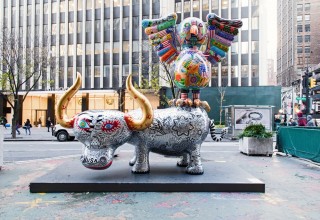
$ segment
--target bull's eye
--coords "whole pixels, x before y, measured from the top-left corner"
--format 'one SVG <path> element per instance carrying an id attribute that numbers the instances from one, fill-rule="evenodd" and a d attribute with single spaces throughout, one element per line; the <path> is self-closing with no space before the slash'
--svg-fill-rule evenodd
<path id="1" fill-rule="evenodd" d="M 86 128 L 90 128 L 88 124 L 85 120 L 81 120 L 77 122 L 79 123 L 78 124 L 79 128 L 86 129 Z"/>
<path id="2" fill-rule="evenodd" d="M 120 128 L 121 124 L 119 120 L 108 120 L 104 122 L 102 127 L 101 129 L 106 132 L 110 133 L 115 131 Z"/>
<path id="3" fill-rule="evenodd" d="M 105 126 L 106 129 L 109 130 L 113 128 L 115 126 L 113 124 L 107 123 Z"/>

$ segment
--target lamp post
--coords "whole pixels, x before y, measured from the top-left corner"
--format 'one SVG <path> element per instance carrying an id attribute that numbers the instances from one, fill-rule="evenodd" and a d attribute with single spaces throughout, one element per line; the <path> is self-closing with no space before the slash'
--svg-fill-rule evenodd
<path id="1" fill-rule="evenodd" d="M 305 76 L 305 80 L 306 96 L 306 115 L 309 114 L 310 103 L 309 94 L 309 67 L 306 68 Z"/>

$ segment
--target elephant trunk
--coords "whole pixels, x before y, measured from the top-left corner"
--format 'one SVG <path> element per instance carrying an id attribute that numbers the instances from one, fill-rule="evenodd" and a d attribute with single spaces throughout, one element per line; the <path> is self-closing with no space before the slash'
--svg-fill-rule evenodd
<path id="1" fill-rule="evenodd" d="M 142 94 L 138 91 L 136 90 L 132 84 L 132 74 L 131 74 L 127 77 L 126 84 L 127 90 L 131 97 L 138 102 L 142 110 L 142 118 L 139 120 L 134 119 L 130 114 L 126 114 L 125 117 L 126 122 L 128 126 L 131 130 L 137 130 L 135 131 L 143 130 L 147 128 L 152 124 L 153 120 L 153 110 L 151 104 L 147 98 Z"/>
<path id="2" fill-rule="evenodd" d="M 75 82 L 66 92 L 60 99 L 58 103 L 57 104 L 55 112 L 56 116 L 57 123 L 66 128 L 72 128 L 74 119 L 69 119 L 65 112 L 69 102 L 71 99 L 79 89 L 81 85 L 81 77 L 80 73 L 77 72 L 77 77 Z"/>

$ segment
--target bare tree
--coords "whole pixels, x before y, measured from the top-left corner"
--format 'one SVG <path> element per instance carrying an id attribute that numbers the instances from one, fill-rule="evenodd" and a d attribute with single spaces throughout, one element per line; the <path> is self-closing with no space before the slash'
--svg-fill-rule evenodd
<path id="1" fill-rule="evenodd" d="M 3 35 L 0 39 L 0 94 L 1 98 L 7 101 L 13 110 L 12 127 L 12 138 L 16 138 L 16 124 L 19 120 L 19 114 L 23 103 L 31 90 L 38 89 L 41 83 L 47 84 L 49 82 L 42 76 L 46 76 L 47 68 L 52 67 L 55 62 L 53 56 L 51 58 L 50 49 L 47 45 L 47 36 L 42 37 L 43 41 L 39 43 L 39 39 L 30 39 L 28 35 L 27 45 L 24 45 L 22 36 L 15 36 L 15 34 L 10 32 L 10 30 L 5 29 L 2 31 Z M 33 49 L 31 47 L 31 41 L 35 41 Z M 22 98 L 18 99 L 20 95 Z"/>
<path id="2" fill-rule="evenodd" d="M 224 100 L 225 101 L 224 99 L 227 87 L 220 86 L 216 88 L 218 88 L 219 95 L 220 94 L 219 98 L 217 98 L 217 100 L 219 103 L 219 125 L 223 124 L 222 123 L 223 106 L 223 104 Z"/>

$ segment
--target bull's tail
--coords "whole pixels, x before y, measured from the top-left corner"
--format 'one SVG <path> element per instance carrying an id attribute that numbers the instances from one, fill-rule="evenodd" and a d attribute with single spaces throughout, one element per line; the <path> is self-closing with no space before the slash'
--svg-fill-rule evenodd
<path id="1" fill-rule="evenodd" d="M 211 119 L 209 125 L 210 133 L 213 140 L 214 141 L 218 142 L 222 140 L 224 137 L 226 133 L 228 128 L 223 128 L 221 134 L 220 133 L 219 137 L 215 131 L 215 126 L 214 121 L 215 120 Z"/>

